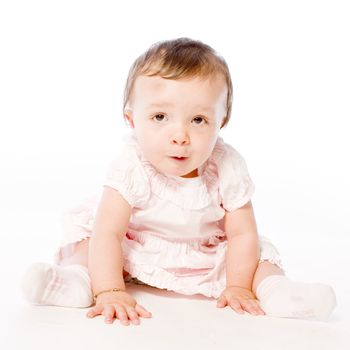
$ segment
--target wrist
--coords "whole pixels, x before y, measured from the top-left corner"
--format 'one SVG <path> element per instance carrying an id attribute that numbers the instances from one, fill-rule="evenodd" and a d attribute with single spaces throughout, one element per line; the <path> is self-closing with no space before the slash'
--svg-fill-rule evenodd
<path id="1" fill-rule="evenodd" d="M 109 289 L 103 290 L 93 294 L 93 296 L 95 304 L 97 300 L 103 298 L 103 297 L 107 297 L 108 299 L 108 296 L 114 295 L 118 293 L 122 293 L 127 291 L 126 290 L 125 288 L 113 288 Z"/>
<path id="2" fill-rule="evenodd" d="M 250 289 L 252 288 L 252 280 L 249 278 L 239 278 L 241 279 L 233 278 L 227 278 L 226 281 L 226 287 L 237 287 L 241 288 Z"/>
<path id="3" fill-rule="evenodd" d="M 243 289 L 247 290 L 251 290 L 251 287 L 245 285 L 229 284 L 227 286 L 226 284 L 226 289 L 230 288 Z"/>

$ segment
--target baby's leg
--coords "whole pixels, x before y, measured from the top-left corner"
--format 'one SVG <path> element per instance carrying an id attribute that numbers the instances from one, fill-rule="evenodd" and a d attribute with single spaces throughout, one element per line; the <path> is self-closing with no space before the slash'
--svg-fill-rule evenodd
<path id="1" fill-rule="evenodd" d="M 74 253 L 70 256 L 65 258 L 60 262 L 60 266 L 65 266 L 78 264 L 83 266 L 87 268 L 88 266 L 88 254 L 90 237 L 77 243 L 75 249 Z"/>
<path id="2" fill-rule="evenodd" d="M 260 306 L 268 316 L 310 319 L 320 320 L 324 320 L 328 318 L 335 307 L 336 303 L 335 295 L 333 290 L 330 286 L 319 283 L 306 283 L 290 281 L 279 267 L 266 261 L 260 263 L 256 271 L 253 282 L 253 291 L 260 302 Z"/>
<path id="3" fill-rule="evenodd" d="M 70 307 L 88 307 L 92 305 L 93 301 L 93 297 L 91 287 L 91 282 L 87 267 L 88 265 L 88 256 L 89 238 L 77 243 L 73 255 L 63 259 L 58 266 L 44 263 L 38 263 L 34 264 L 25 272 L 22 282 L 22 288 L 25 299 L 31 303 L 39 305 L 52 305 Z"/>

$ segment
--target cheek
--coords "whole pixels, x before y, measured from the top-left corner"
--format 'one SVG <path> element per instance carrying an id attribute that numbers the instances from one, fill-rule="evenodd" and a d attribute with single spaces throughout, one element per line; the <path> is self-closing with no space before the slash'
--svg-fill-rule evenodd
<path id="1" fill-rule="evenodd" d="M 154 134 L 150 135 L 149 133 L 141 133 L 143 134 L 138 136 L 138 141 L 143 152 L 143 153 L 148 160 L 156 159 L 158 151 L 164 148 L 160 146 L 159 142 L 159 138 L 154 137 Z"/>
<path id="2" fill-rule="evenodd" d="M 141 145 L 142 143 L 142 149 L 150 143 L 154 137 L 152 137 L 152 135 L 149 129 L 144 125 L 140 123 L 138 124 L 136 124 L 135 129 L 134 129 L 136 137 L 138 140 Z"/>
<path id="3" fill-rule="evenodd" d="M 198 154 L 201 154 L 202 157 L 207 159 L 210 155 L 216 143 L 217 137 L 217 135 L 213 134 L 211 134 L 197 140 L 197 142 L 193 143 L 194 148 L 196 149 Z"/>

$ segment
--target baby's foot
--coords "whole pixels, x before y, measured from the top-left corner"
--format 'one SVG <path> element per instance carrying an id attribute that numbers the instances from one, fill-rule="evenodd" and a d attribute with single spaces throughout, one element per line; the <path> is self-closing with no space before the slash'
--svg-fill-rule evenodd
<path id="1" fill-rule="evenodd" d="M 336 305 L 336 298 L 333 289 L 327 285 L 319 283 L 309 283 L 295 282 L 282 275 L 274 275 L 266 278 L 260 283 L 257 289 L 256 294 L 260 302 L 260 306 L 268 316 L 309 319 L 320 320 L 326 320 L 330 315 Z"/>
<path id="2" fill-rule="evenodd" d="M 44 263 L 35 263 L 27 269 L 23 276 L 22 283 L 22 289 L 25 299 L 30 303 L 41 305 L 52 305 L 68 307 L 88 307 L 92 305 L 93 299 L 90 279 L 87 268 L 81 265 L 72 265 L 64 266 L 52 265 Z"/>

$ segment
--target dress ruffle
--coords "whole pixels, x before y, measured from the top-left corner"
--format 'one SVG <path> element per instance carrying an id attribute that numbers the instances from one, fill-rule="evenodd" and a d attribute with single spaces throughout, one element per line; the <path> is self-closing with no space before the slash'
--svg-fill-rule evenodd
<path id="1" fill-rule="evenodd" d="M 218 298 L 226 286 L 226 262 L 227 240 L 225 234 L 214 235 L 209 237 L 183 241 L 171 241 L 148 233 L 128 232 L 122 243 L 124 258 L 124 268 L 131 276 L 148 285 L 168 290 L 187 295 L 201 294 L 208 297 Z M 260 262 L 268 261 L 282 268 L 281 260 L 277 250 L 264 236 L 259 236 L 260 250 Z"/>
<path id="2" fill-rule="evenodd" d="M 62 238 L 62 244 L 67 244 L 76 242 L 77 240 L 81 240 L 85 238 L 87 232 L 92 232 L 93 223 L 98 200 L 98 196 L 94 195 L 83 200 L 82 203 L 75 207 L 69 209 L 64 212 L 61 219 L 62 227 L 64 234 Z"/>
<path id="3" fill-rule="evenodd" d="M 218 297 L 225 287 L 226 280 L 225 269 L 226 239 L 224 235 L 215 235 L 210 237 L 184 241 L 171 241 L 148 233 L 144 233 L 134 232 L 128 232 L 122 243 L 124 258 L 124 269 L 132 276 L 148 285 L 177 292 L 186 295 L 200 294 L 210 297 Z"/>
<path id="4" fill-rule="evenodd" d="M 122 154 L 112 162 L 108 170 L 104 184 L 117 190 L 130 205 L 132 207 L 142 208 L 147 204 L 151 194 L 150 189 L 149 179 L 138 158 L 134 150 L 126 148 Z"/>
<path id="5" fill-rule="evenodd" d="M 249 175 L 248 169 L 245 161 L 238 151 L 228 144 L 225 144 L 225 152 L 223 156 L 216 160 L 216 164 L 218 173 L 219 192 L 222 199 L 222 205 L 225 210 L 232 212 L 239 208 L 248 202 L 254 193 L 255 187 Z"/>
<path id="6" fill-rule="evenodd" d="M 201 167 L 202 171 L 201 175 L 194 179 L 186 179 L 179 177 L 165 175 L 159 172 L 144 156 L 140 148 L 134 135 L 131 134 L 125 137 L 126 144 L 130 147 L 130 150 L 136 152 L 137 156 L 141 163 L 144 170 L 147 174 L 152 193 L 156 194 L 159 198 L 167 200 L 185 209 L 201 209 L 207 207 L 211 202 L 215 193 L 218 189 L 219 184 L 217 180 L 218 176 L 217 166 L 225 153 L 225 148 L 223 140 L 219 137 L 210 157 Z"/>

